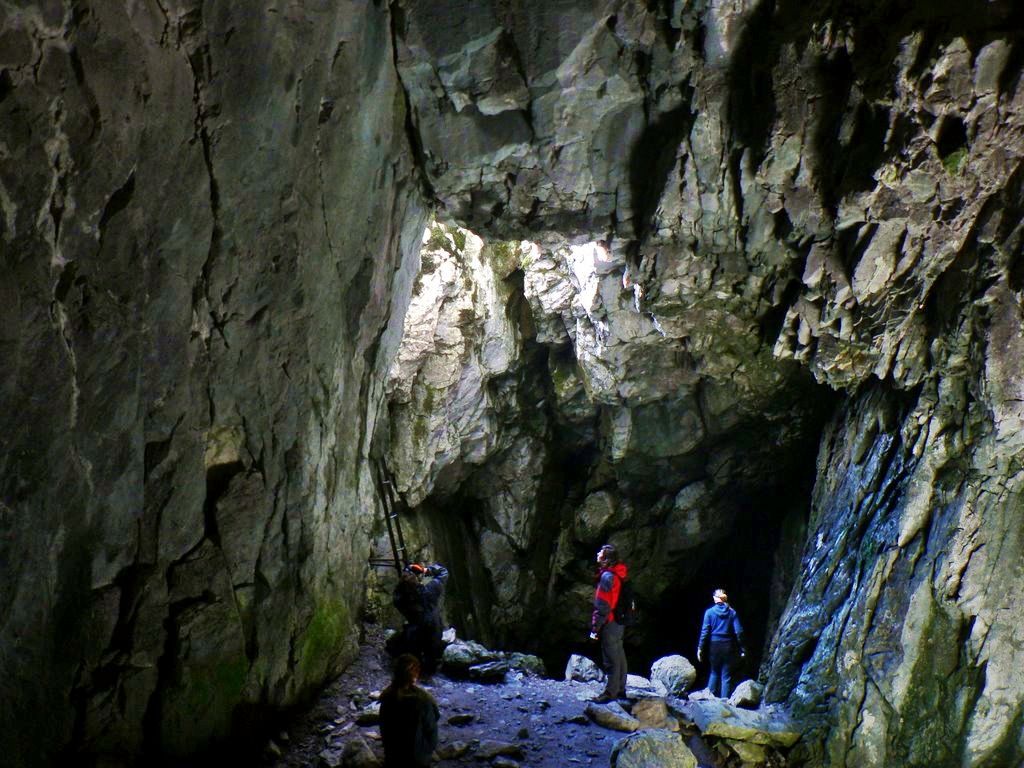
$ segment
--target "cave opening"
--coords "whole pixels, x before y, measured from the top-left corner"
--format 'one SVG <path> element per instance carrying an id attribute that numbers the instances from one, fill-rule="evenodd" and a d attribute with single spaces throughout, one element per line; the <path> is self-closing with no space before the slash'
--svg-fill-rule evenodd
<path id="1" fill-rule="evenodd" d="M 473 640 L 495 650 L 534 653 L 544 661 L 549 677 L 560 677 L 574 653 L 601 663 L 600 647 L 587 639 L 594 591 L 594 553 L 604 542 L 616 543 L 629 567 L 642 609 L 641 623 L 625 635 L 630 672 L 647 678 L 654 660 L 676 653 L 696 662 L 697 637 L 714 588 L 725 588 L 744 625 L 746 652 L 740 677 L 757 679 L 762 657 L 795 579 L 815 474 L 819 439 L 839 397 L 801 368 L 775 363 L 780 373 L 750 383 L 763 390 L 754 409 L 735 402 L 742 393 L 690 353 L 687 334 L 706 331 L 688 328 L 668 335 L 624 263 L 602 242 L 555 245 L 524 241 L 486 241 L 455 224 L 434 221 L 424 234 L 418 292 L 408 313 L 415 318 L 399 359 L 416 358 L 392 387 L 390 461 L 411 504 L 404 504 L 414 553 L 443 562 L 451 573 L 445 596 L 445 617 L 460 639 Z M 726 351 L 753 362 L 770 347 L 761 336 L 764 317 L 749 325 L 750 344 L 714 326 L 708 331 Z M 602 370 L 626 395 L 603 391 Z M 629 336 L 618 329 L 618 312 L 630 322 Z M 707 665 L 698 664 L 700 687 L 706 683 Z M 626 346 L 645 333 L 644 346 Z M 425 327 L 433 338 L 415 336 Z"/>

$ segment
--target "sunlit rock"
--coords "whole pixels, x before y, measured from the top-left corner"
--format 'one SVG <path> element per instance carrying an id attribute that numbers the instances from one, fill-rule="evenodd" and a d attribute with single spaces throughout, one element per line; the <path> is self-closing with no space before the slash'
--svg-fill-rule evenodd
<path id="1" fill-rule="evenodd" d="M 598 666 L 589 658 L 575 654 L 570 656 L 565 672 L 564 678 L 566 681 L 575 680 L 583 682 L 598 681 L 603 681 L 605 676 Z"/>
<path id="2" fill-rule="evenodd" d="M 697 675 L 696 670 L 688 659 L 680 655 L 672 655 L 657 659 L 652 666 L 650 676 L 651 682 L 659 684 L 665 688 L 669 695 L 678 697 L 684 695 L 695 682 Z"/>
<path id="3" fill-rule="evenodd" d="M 614 768 L 659 768 L 663 766 L 673 766 L 673 768 L 696 768 L 698 764 L 697 759 L 678 734 L 674 734 L 664 730 L 644 729 L 618 742 L 612 751 L 611 764 Z"/>

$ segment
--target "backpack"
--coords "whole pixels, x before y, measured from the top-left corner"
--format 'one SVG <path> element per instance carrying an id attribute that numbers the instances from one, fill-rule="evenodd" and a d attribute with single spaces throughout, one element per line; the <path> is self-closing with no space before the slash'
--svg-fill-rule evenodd
<path id="1" fill-rule="evenodd" d="M 631 579 L 621 580 L 620 590 L 617 604 L 614 609 L 615 622 L 624 627 L 634 627 L 640 623 L 639 608 Z"/>

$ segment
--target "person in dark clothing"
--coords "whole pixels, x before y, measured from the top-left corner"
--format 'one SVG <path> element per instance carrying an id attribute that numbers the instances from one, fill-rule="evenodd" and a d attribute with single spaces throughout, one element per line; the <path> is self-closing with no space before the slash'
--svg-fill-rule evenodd
<path id="1" fill-rule="evenodd" d="M 437 747 L 439 710 L 436 701 L 429 693 L 416 685 L 421 669 L 419 660 L 413 654 L 402 654 L 396 659 L 392 682 L 382 693 L 380 699 L 380 732 L 385 754 L 384 768 L 429 768 L 432 754 Z"/>
<path id="2" fill-rule="evenodd" d="M 393 603 L 406 621 L 404 628 L 387 642 L 387 649 L 394 657 L 404 653 L 412 653 L 420 660 L 423 677 L 429 677 L 435 672 L 444 648 L 442 637 L 443 629 L 440 608 L 440 603 L 448 577 L 448 571 L 443 565 L 436 563 L 428 567 L 413 563 L 405 568 L 393 593 Z M 425 585 L 420 579 L 425 576 L 430 577 Z"/>
<path id="3" fill-rule="evenodd" d="M 711 670 L 707 689 L 714 695 L 725 699 L 730 695 L 732 686 L 732 674 L 736 661 L 737 650 L 741 658 L 745 656 L 745 648 L 743 642 L 743 630 L 736 611 L 728 605 L 728 597 L 724 589 L 716 589 L 713 594 L 714 605 L 705 611 L 697 652 L 698 661 L 702 661 L 707 655 Z"/>
<path id="4" fill-rule="evenodd" d="M 607 543 L 597 552 L 597 562 L 599 569 L 593 607 L 590 636 L 592 640 L 600 640 L 604 666 L 607 676 L 605 689 L 594 701 L 601 703 L 625 697 L 626 669 L 626 659 L 623 643 L 624 629 L 615 619 L 615 609 L 617 605 L 622 583 L 627 578 L 628 570 L 625 564 L 619 562 L 616 547 Z"/>

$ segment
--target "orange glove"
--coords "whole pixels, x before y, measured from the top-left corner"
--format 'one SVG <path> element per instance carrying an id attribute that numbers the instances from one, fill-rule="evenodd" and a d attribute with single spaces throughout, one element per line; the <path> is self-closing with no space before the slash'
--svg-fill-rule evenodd
<path id="1" fill-rule="evenodd" d="M 425 567 L 417 563 L 411 563 L 406 569 L 414 573 L 419 576 L 424 574 L 426 571 Z"/>

